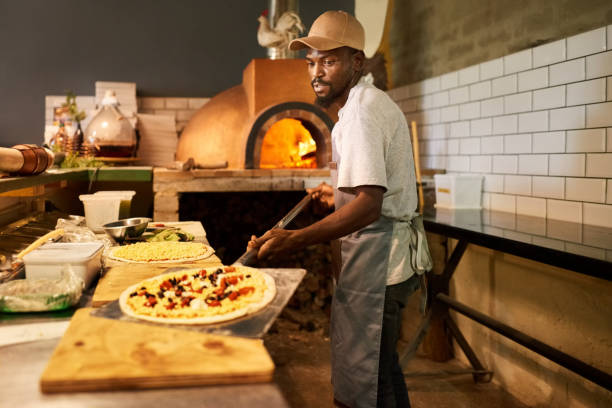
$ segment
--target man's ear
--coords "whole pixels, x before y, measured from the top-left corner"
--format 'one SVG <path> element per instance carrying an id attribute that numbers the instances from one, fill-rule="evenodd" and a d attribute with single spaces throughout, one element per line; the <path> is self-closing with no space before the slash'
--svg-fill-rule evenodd
<path id="1" fill-rule="evenodd" d="M 357 72 L 362 71 L 364 67 L 365 61 L 365 56 L 362 50 L 357 52 L 353 53 L 351 57 L 353 65 L 354 70 Z"/>

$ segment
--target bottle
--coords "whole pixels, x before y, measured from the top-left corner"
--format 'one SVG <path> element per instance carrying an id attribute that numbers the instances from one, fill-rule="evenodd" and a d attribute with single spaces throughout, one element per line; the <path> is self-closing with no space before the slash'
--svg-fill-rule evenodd
<path id="1" fill-rule="evenodd" d="M 83 140 L 83 133 L 80 121 L 77 121 L 77 128 L 71 138 L 70 136 L 67 140 L 65 149 L 67 153 L 78 153 L 81 151 L 81 147 Z"/>
<path id="2" fill-rule="evenodd" d="M 60 152 L 64 152 L 66 147 L 66 143 L 67 137 L 64 122 L 60 121 L 58 128 L 58 130 L 54 136 L 49 140 L 49 145 L 54 153 Z"/>
<path id="3" fill-rule="evenodd" d="M 102 157 L 131 157 L 135 154 L 136 144 L 136 134 L 134 129 L 128 120 L 121 112 L 118 107 L 118 103 L 114 91 L 108 90 L 105 95 L 101 103 L 102 108 L 92 119 L 85 131 L 83 144 L 89 152 L 94 152 L 95 156 Z"/>

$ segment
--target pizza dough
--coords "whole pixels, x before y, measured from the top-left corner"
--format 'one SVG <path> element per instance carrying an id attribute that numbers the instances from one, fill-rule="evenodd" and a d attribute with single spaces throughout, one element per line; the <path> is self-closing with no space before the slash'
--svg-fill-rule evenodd
<path id="1" fill-rule="evenodd" d="M 173 242 L 142 242 L 121 246 L 111 248 L 108 257 L 112 259 L 124 262 L 137 263 L 171 263 L 184 262 L 202 259 L 210 257 L 214 252 L 213 248 L 203 243 L 185 242 Z"/>
<path id="2" fill-rule="evenodd" d="M 241 266 L 217 267 L 186 269 L 153 277 L 131 286 L 122 292 L 119 299 L 120 308 L 127 316 L 154 322 L 170 324 L 209 324 L 223 322 L 257 312 L 270 303 L 276 295 L 276 286 L 273 278 L 258 269 Z"/>

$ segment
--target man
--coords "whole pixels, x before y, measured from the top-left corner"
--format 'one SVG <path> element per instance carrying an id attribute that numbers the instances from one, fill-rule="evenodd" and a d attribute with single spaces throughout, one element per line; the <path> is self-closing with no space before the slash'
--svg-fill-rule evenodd
<path id="1" fill-rule="evenodd" d="M 414 236 L 411 222 L 417 203 L 416 185 L 411 143 L 407 123 L 399 107 L 383 92 L 361 80 L 364 60 L 364 29 L 354 17 L 344 11 L 327 11 L 316 19 L 307 37 L 294 40 L 290 45 L 291 50 L 307 49 L 306 61 L 318 105 L 338 110 L 339 119 L 332 131 L 332 161 L 330 165 L 334 190 L 329 185 L 323 184 L 309 191 L 316 202 L 326 207 L 335 206 L 335 211 L 316 223 L 299 230 L 272 230 L 249 243 L 250 248 L 258 248 L 258 258 L 272 257 L 314 244 L 340 238 L 341 266 L 332 303 L 331 330 L 332 356 L 332 379 L 335 401 L 339 406 L 360 407 L 410 407 L 408 396 L 396 349 L 401 319 L 401 312 L 407 297 L 418 287 L 418 279 L 411 264 L 409 240 Z"/>

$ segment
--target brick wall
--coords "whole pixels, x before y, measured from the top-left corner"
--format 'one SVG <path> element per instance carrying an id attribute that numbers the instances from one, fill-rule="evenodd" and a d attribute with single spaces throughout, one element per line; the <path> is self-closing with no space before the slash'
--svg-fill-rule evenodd
<path id="1" fill-rule="evenodd" d="M 612 3 L 608 0 L 440 0 L 433 1 L 403 0 L 393 2 L 392 20 L 389 34 L 392 68 L 391 78 L 394 86 L 404 85 L 514 53 L 519 51 L 604 26 L 612 23 Z"/>
<path id="2" fill-rule="evenodd" d="M 401 107 L 409 121 L 415 120 L 418 125 L 423 168 L 442 168 L 453 173 L 476 173 L 484 175 L 483 207 L 495 210 L 612 227 L 612 25 L 600 28 L 494 59 L 390 90 L 389 94 Z"/>
<path id="3" fill-rule="evenodd" d="M 177 132 L 181 133 L 184 128 L 196 111 L 210 100 L 210 98 L 190 98 L 168 97 L 140 97 L 138 100 L 138 112 L 143 113 L 174 116 L 177 124 Z"/>

